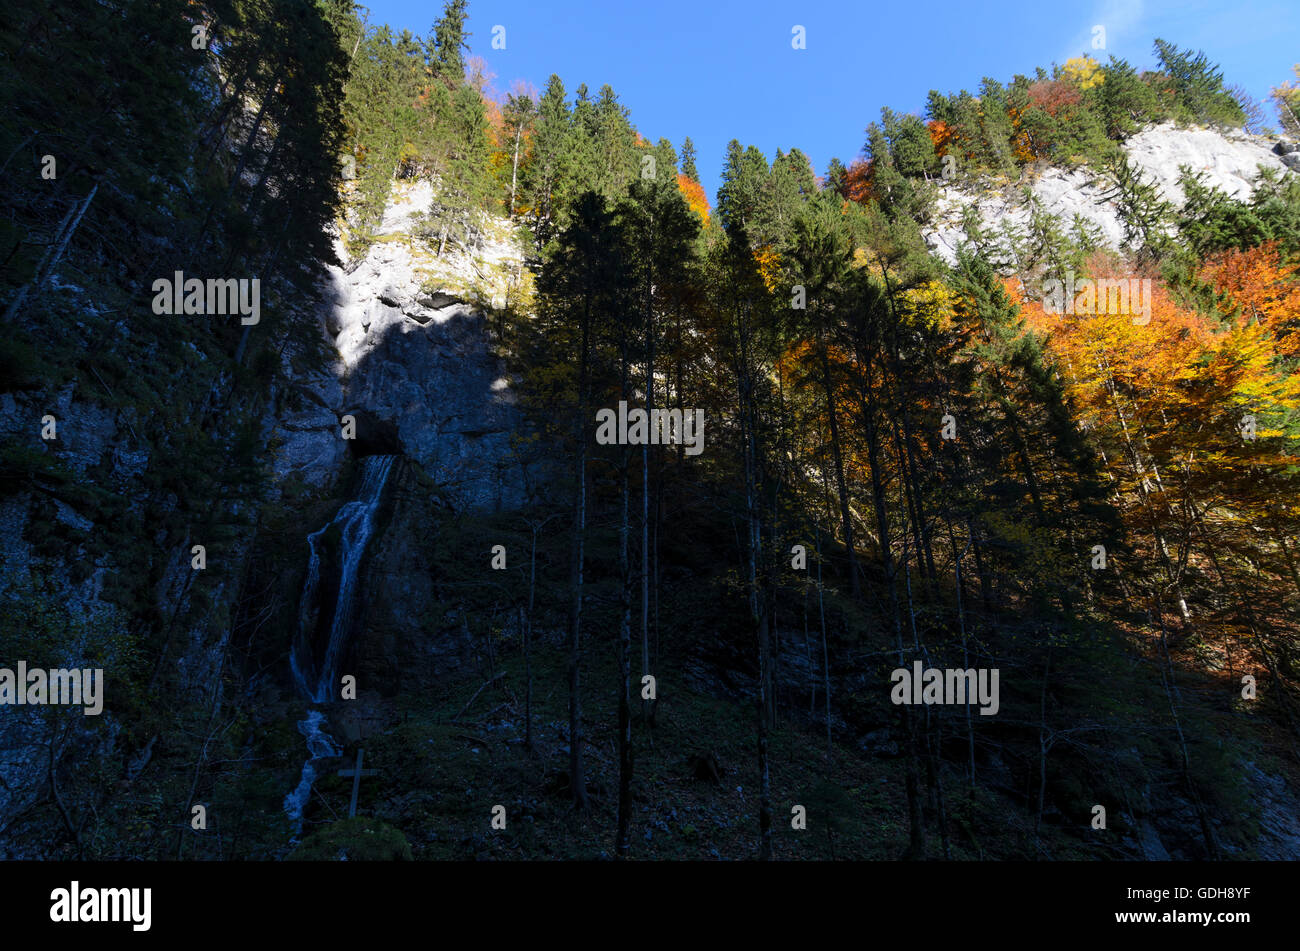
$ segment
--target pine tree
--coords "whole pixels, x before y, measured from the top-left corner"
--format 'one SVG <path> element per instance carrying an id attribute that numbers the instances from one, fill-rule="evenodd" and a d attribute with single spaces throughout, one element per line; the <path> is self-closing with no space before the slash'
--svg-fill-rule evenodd
<path id="1" fill-rule="evenodd" d="M 893 162 L 901 174 L 909 178 L 926 177 L 939 172 L 939 159 L 935 152 L 932 138 L 929 131 L 919 117 L 911 114 L 898 115 L 888 108 L 882 108 L 881 124 Z"/>
<path id="2" fill-rule="evenodd" d="M 569 183 L 574 177 L 573 165 L 574 159 L 569 147 L 573 132 L 573 122 L 562 81 L 558 75 L 552 74 L 538 106 L 532 159 L 524 175 L 523 188 L 526 203 L 531 209 L 531 221 L 538 247 L 543 246 L 566 221 Z"/>
<path id="3" fill-rule="evenodd" d="M 464 27 L 467 16 L 467 0 L 446 0 L 442 17 L 435 22 L 432 32 L 432 45 L 433 49 L 432 64 L 436 75 L 452 87 L 460 85 L 464 79 L 464 62 L 462 51 L 469 51 L 467 39 L 471 34 L 465 32 Z"/>
<path id="4" fill-rule="evenodd" d="M 1106 135 L 1113 139 L 1121 141 L 1136 132 L 1141 123 L 1156 120 L 1158 116 L 1158 101 L 1156 95 L 1127 61 L 1111 56 L 1108 64 L 1104 69 L 1104 81 L 1095 91 L 1095 101 Z"/>
<path id="5" fill-rule="evenodd" d="M 720 223 L 727 229 L 738 227 L 747 229 L 754 226 L 762 194 L 769 175 L 769 168 L 765 157 L 754 145 L 742 150 L 739 141 L 734 139 L 728 144 L 727 154 L 716 202 Z"/>
<path id="6" fill-rule="evenodd" d="M 1160 39 L 1154 41 L 1155 52 L 1162 68 L 1172 81 L 1176 97 L 1176 106 L 1183 120 L 1240 127 L 1246 117 L 1240 106 L 1224 87 L 1222 74 L 1217 65 L 1211 63 L 1203 52 L 1181 49 Z"/>
<path id="7" fill-rule="evenodd" d="M 681 171 L 691 180 L 698 183 L 699 179 L 696 163 L 696 150 L 692 139 L 688 136 L 683 140 L 681 155 Z"/>
<path id="8" fill-rule="evenodd" d="M 1124 240 L 1129 247 L 1147 257 L 1158 257 L 1167 246 L 1169 238 L 1167 230 L 1173 215 L 1173 206 L 1160 196 L 1159 187 L 1146 179 L 1141 170 L 1130 164 L 1126 156 L 1121 153 L 1109 166 L 1110 187 L 1104 192 L 1101 200 L 1114 201 L 1124 228 Z"/>

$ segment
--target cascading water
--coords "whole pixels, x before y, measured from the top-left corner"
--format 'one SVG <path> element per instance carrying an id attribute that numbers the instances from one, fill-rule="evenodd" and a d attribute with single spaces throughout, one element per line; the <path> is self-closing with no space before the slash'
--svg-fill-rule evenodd
<path id="1" fill-rule="evenodd" d="M 338 663 L 347 645 L 354 617 L 360 567 L 368 542 L 373 534 L 382 495 L 396 456 L 374 455 L 362 459 L 362 479 L 357 499 L 343 505 L 330 523 L 308 537 L 310 556 L 299 616 L 299 631 L 290 658 L 294 678 L 301 692 L 314 703 L 325 703 L 333 700 Z M 339 576 L 338 592 L 329 621 L 329 633 L 319 665 L 314 662 L 316 603 L 320 581 L 324 536 L 336 527 L 338 531 L 338 554 Z"/>
<path id="2" fill-rule="evenodd" d="M 339 662 L 346 649 L 355 616 L 359 571 L 367 545 L 374 533 L 378 511 L 396 455 L 375 455 L 362 458 L 362 476 L 356 499 L 343 505 L 329 524 L 308 536 L 310 555 L 301 601 L 298 633 L 290 652 L 291 670 L 300 692 L 313 703 L 327 703 L 333 700 Z M 304 809 L 310 796 L 320 760 L 340 755 L 341 749 L 322 728 L 326 720 L 324 713 L 311 709 L 297 727 L 306 739 L 310 757 L 304 764 L 298 786 L 284 798 L 284 809 L 295 829 L 295 838 L 301 831 Z M 317 605 L 326 533 L 338 528 L 337 562 L 339 575 L 338 590 L 331 612 L 325 616 L 326 605 Z M 327 620 L 329 628 L 320 663 L 315 662 L 318 624 Z"/>
<path id="3" fill-rule="evenodd" d="M 341 751 L 330 736 L 320 728 L 325 721 L 325 715 L 318 710 L 309 710 L 307 718 L 298 723 L 299 732 L 306 737 L 310 758 L 303 765 L 300 781 L 297 787 L 284 798 L 284 809 L 294 826 L 295 836 L 301 833 L 304 810 L 317 774 L 316 768 L 318 761 L 340 755 Z"/>

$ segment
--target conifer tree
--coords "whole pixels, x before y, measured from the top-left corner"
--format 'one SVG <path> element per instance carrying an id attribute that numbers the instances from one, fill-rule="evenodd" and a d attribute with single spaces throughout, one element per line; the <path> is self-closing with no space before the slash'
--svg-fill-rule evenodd
<path id="1" fill-rule="evenodd" d="M 831 157 L 823 183 L 823 189 L 831 191 L 841 197 L 845 197 L 847 169 L 837 157 Z"/>
<path id="2" fill-rule="evenodd" d="M 734 226 L 749 229 L 756 225 L 770 169 L 763 153 L 752 145 L 742 150 L 739 142 L 733 139 L 728 145 L 727 154 L 717 198 L 718 217 L 723 227 L 729 229 Z M 747 233 L 748 238 L 761 241 L 762 239 Z"/>
<path id="3" fill-rule="evenodd" d="M 1211 63 L 1203 52 L 1182 49 L 1158 38 L 1154 42 L 1155 51 L 1162 68 L 1172 81 L 1179 115 L 1186 121 L 1238 126 L 1246 119 L 1240 106 L 1224 87 L 1222 74 L 1217 65 Z"/>
<path id="4" fill-rule="evenodd" d="M 1167 246 L 1168 238 L 1167 228 L 1173 216 L 1173 206 L 1161 197 L 1158 186 L 1146 178 L 1140 169 L 1132 165 L 1124 154 L 1119 154 L 1109 166 L 1110 186 L 1103 196 L 1104 200 L 1114 200 L 1124 228 L 1124 240 L 1131 249 L 1148 257 L 1158 257 Z"/>
<path id="5" fill-rule="evenodd" d="M 681 155 L 681 172 L 693 181 L 699 183 L 699 177 L 696 165 L 696 152 L 695 145 L 688 135 L 683 141 Z"/>
<path id="6" fill-rule="evenodd" d="M 436 75 L 452 87 L 460 85 L 464 79 L 464 61 L 462 51 L 468 51 L 469 47 L 466 41 L 470 35 L 464 29 L 467 12 L 467 0 L 445 0 L 443 15 L 435 22 L 432 32 L 432 65 Z"/>
<path id="7" fill-rule="evenodd" d="M 898 115 L 886 107 L 881 112 L 881 125 L 892 159 L 900 174 L 910 178 L 927 177 L 939 171 L 939 159 L 935 152 L 932 138 L 929 131 L 919 117 L 911 114 Z"/>
<path id="8" fill-rule="evenodd" d="M 575 809 L 587 810 L 589 803 L 584 771 L 581 687 L 582 635 L 588 525 L 588 480 L 589 448 L 593 435 L 591 400 L 605 367 L 601 344 L 607 337 L 599 320 L 623 312 L 627 294 L 620 278 L 624 272 L 626 243 L 623 230 L 601 195 L 588 190 L 573 205 L 570 224 L 559 234 L 555 250 L 538 276 L 539 306 L 543 323 L 572 348 L 562 352 L 563 365 L 577 372 L 567 397 L 571 408 L 574 475 L 569 582 L 568 675 L 569 687 L 569 784 Z"/>
<path id="9" fill-rule="evenodd" d="M 526 204 L 531 208 L 531 221 L 538 247 L 542 247 L 565 222 L 566 209 L 569 197 L 569 184 L 574 178 L 574 157 L 569 147 L 573 133 L 573 122 L 562 81 L 558 75 L 552 74 L 538 104 L 532 160 L 524 174 L 523 189 Z"/>
<path id="10" fill-rule="evenodd" d="M 1104 81 L 1095 89 L 1093 98 L 1106 135 L 1113 139 L 1121 141 L 1136 132 L 1140 123 L 1157 119 L 1158 102 L 1155 94 L 1126 60 L 1112 56 L 1104 70 Z"/>

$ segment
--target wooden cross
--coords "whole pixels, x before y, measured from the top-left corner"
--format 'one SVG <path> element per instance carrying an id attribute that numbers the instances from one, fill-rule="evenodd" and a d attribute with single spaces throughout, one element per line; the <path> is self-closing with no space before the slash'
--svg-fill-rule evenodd
<path id="1" fill-rule="evenodd" d="M 355 768 L 339 770 L 338 775 L 345 777 L 352 776 L 354 780 L 349 811 L 349 818 L 355 817 L 359 790 L 360 778 L 364 775 L 376 775 L 379 771 L 370 769 L 362 769 L 363 757 L 363 750 L 358 748 Z"/>

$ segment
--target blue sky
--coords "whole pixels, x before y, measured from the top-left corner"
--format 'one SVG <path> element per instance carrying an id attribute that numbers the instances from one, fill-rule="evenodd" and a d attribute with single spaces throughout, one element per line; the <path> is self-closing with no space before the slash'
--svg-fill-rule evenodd
<path id="1" fill-rule="evenodd" d="M 496 89 L 506 91 L 514 80 L 525 80 L 541 91 L 552 71 L 560 75 L 570 96 L 582 81 L 593 91 L 608 82 L 627 106 L 640 133 L 653 141 L 666 136 L 678 147 L 687 134 L 695 141 L 701 178 L 712 204 L 727 143 L 732 137 L 761 148 L 770 159 L 776 149 L 802 148 L 820 175 L 833 155 L 848 163 L 861 150 L 866 124 L 879 116 L 880 106 L 923 114 L 927 91 L 975 90 L 984 75 L 1003 81 L 1085 52 L 1103 59 L 1113 53 L 1141 68 L 1153 66 L 1152 40 L 1157 36 L 1184 47 L 1199 48 L 1222 67 L 1227 82 L 1240 84 L 1259 100 L 1270 88 L 1294 77 L 1290 67 L 1300 59 L 1300 9 L 1295 0 L 1246 0 L 1226 3 L 1203 0 L 1108 0 L 1064 5 L 1058 0 L 1019 0 L 989 4 L 932 0 L 892 3 L 671 0 L 469 0 L 470 52 L 486 59 Z M 441 0 L 365 0 L 371 20 L 426 35 L 442 9 Z M 1106 27 L 1106 49 L 1100 55 L 1090 47 L 1094 24 Z M 806 50 L 791 49 L 792 27 L 805 27 Z M 493 26 L 505 26 L 505 50 L 491 48 Z"/>

